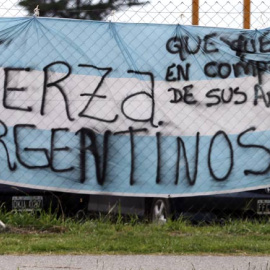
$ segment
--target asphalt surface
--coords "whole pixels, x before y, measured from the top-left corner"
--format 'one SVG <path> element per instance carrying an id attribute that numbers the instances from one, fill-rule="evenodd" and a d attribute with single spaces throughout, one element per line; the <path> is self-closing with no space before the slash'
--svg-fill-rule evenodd
<path id="1" fill-rule="evenodd" d="M 98 256 L 92 255 L 81 256 L 75 255 L 58 256 L 54 255 L 40 256 L 33 255 L 19 256 L 9 256 L 0 256 L 0 270 L 7 270 L 69 270 L 136 270 L 195 270 L 248 270 L 270 270 L 270 257 L 229 256 L 175 256 L 135 255 L 125 256 L 115 255 L 111 256 L 107 255 Z"/>

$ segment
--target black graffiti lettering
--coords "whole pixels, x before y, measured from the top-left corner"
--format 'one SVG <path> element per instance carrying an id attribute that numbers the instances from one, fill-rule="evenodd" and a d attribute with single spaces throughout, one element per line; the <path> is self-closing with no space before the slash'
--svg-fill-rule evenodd
<path id="1" fill-rule="evenodd" d="M 237 63 L 231 65 L 228 63 L 218 63 L 214 61 L 208 62 L 210 63 L 205 64 L 204 68 L 204 72 L 207 77 L 214 78 L 219 77 L 223 79 L 227 78 L 231 75 L 233 70 L 233 75 L 237 78 L 245 74 L 245 75 L 258 76 L 258 78 L 259 84 L 263 84 L 262 83 L 263 74 L 267 71 L 269 63 L 264 61 L 251 61 L 251 60 L 247 62 L 241 61 Z"/>
<path id="2" fill-rule="evenodd" d="M 210 34 L 205 36 L 204 39 L 204 52 L 207 53 L 214 53 L 220 51 L 215 47 L 215 43 L 212 41 L 210 40 L 215 37 L 216 37 L 217 34 L 216 33 L 212 33 Z"/>
<path id="3" fill-rule="evenodd" d="M 218 73 L 221 78 L 224 79 L 229 77 L 231 73 L 231 65 L 227 63 L 220 63 L 218 66 Z"/>
<path id="4" fill-rule="evenodd" d="M 170 103 L 178 103 L 182 101 L 183 99 L 183 102 L 189 105 L 193 105 L 197 103 L 197 100 L 195 100 L 193 94 L 189 92 L 193 87 L 192 83 L 191 85 L 184 86 L 182 90 L 180 89 L 172 88 L 168 89 L 168 93 L 169 92 L 173 91 L 174 95 L 174 99 L 170 100 Z M 184 91 L 184 93 L 181 92 Z"/>
<path id="5" fill-rule="evenodd" d="M 245 39 L 243 35 L 241 35 L 234 41 L 233 42 L 233 47 L 234 47 L 236 52 L 236 56 L 240 57 L 240 58 L 244 56 L 245 51 L 244 50 L 244 43 Z"/>
<path id="6" fill-rule="evenodd" d="M 176 66 L 176 64 L 172 63 L 174 64 L 170 65 L 167 69 L 166 76 L 165 80 L 166 78 L 166 81 L 176 81 L 177 79 L 177 77 L 172 77 L 175 75 L 173 71 L 171 70 L 174 69 Z"/>
<path id="7" fill-rule="evenodd" d="M 134 94 L 132 94 L 128 96 L 122 101 L 121 106 L 121 110 L 123 114 L 127 119 L 137 122 L 150 122 L 151 126 L 154 127 L 158 127 L 158 126 L 154 124 L 155 108 L 154 88 L 154 75 L 150 72 L 142 72 L 138 71 L 128 70 L 128 73 L 133 73 L 141 75 L 145 75 L 150 77 L 150 81 L 151 85 L 150 90 L 151 94 L 150 94 L 145 91 L 138 92 Z M 135 98 L 140 95 L 144 95 L 151 100 L 151 113 L 149 118 L 141 119 L 136 118 L 129 116 L 126 112 L 124 108 L 125 103 L 129 100 L 133 98 Z"/>
<path id="8" fill-rule="evenodd" d="M 14 141 L 16 149 L 16 156 L 18 160 L 21 165 L 28 169 L 36 169 L 49 168 L 50 166 L 50 160 L 49 153 L 48 149 L 44 148 L 32 148 L 26 147 L 22 150 L 20 146 L 19 132 L 20 129 L 30 129 L 35 130 L 36 128 L 36 126 L 35 125 L 25 124 L 17 124 L 16 126 L 15 124 L 13 131 Z M 46 164 L 42 165 L 31 165 L 27 163 L 22 159 L 21 154 L 22 151 L 29 152 L 40 152 L 44 155 L 47 162 Z"/>
<path id="9" fill-rule="evenodd" d="M 183 38 L 183 42 L 185 46 L 185 49 L 188 54 L 197 54 L 199 52 L 201 44 L 201 38 L 199 36 L 195 37 L 192 37 L 192 40 L 195 45 L 195 47 L 193 48 L 190 47 L 192 46 L 191 42 L 189 42 L 190 37 L 188 36 L 184 36 Z"/>
<path id="10" fill-rule="evenodd" d="M 191 85 L 190 85 L 183 87 L 184 93 L 184 101 L 186 104 L 193 105 L 197 103 L 197 102 L 194 98 L 193 94 L 191 93 L 190 92 L 190 91 L 193 87 L 192 83 Z"/>
<path id="11" fill-rule="evenodd" d="M 197 36 L 196 39 L 195 36 L 192 40 L 193 42 L 193 46 L 192 44 L 189 40 L 190 38 L 189 36 L 177 37 L 176 36 L 171 38 L 167 41 L 166 46 L 167 51 L 173 54 L 178 54 L 180 59 L 183 61 L 186 60 L 187 56 L 187 55 L 196 54 L 199 52 L 201 44 L 201 38 Z M 191 47 L 194 46 L 193 48 Z"/>
<path id="12" fill-rule="evenodd" d="M 269 31 L 268 31 L 265 33 L 261 36 L 260 36 L 258 40 L 259 40 L 259 49 L 261 53 L 269 53 L 270 51 L 270 40 L 268 35 L 269 33 Z"/>
<path id="13" fill-rule="evenodd" d="M 170 100 L 170 103 L 178 103 L 182 101 L 183 97 L 182 91 L 179 89 L 174 88 L 170 88 L 169 90 L 168 88 L 168 92 L 169 92 L 173 91 L 174 97 L 174 99 Z"/>
<path id="14" fill-rule="evenodd" d="M 239 91 L 239 87 L 235 88 L 233 91 L 234 95 L 239 95 L 243 97 L 243 100 L 239 101 L 240 100 L 234 101 L 234 104 L 239 105 L 245 103 L 247 100 L 247 94 L 245 92 L 241 91 Z"/>
<path id="15" fill-rule="evenodd" d="M 111 134 L 111 131 L 107 130 L 104 135 L 103 148 L 103 163 L 102 170 L 101 172 L 100 165 L 101 164 L 100 157 L 98 151 L 98 147 L 95 132 L 92 130 L 87 128 L 83 128 L 76 132 L 76 135 L 80 133 L 80 182 L 84 184 L 86 177 L 86 164 L 87 158 L 86 160 L 87 151 L 91 152 L 94 158 L 95 163 L 96 175 L 97 181 L 99 185 L 103 185 L 106 179 L 107 164 L 108 154 L 108 146 L 109 138 Z M 86 143 L 86 138 L 90 138 L 91 144 L 87 146 Z"/>
<path id="16" fill-rule="evenodd" d="M 209 103 L 211 102 L 206 103 L 206 106 L 209 107 L 217 105 L 221 103 L 226 104 L 231 102 L 234 96 L 241 96 L 242 98 L 243 99 L 234 101 L 234 104 L 239 105 L 245 103 L 247 100 L 247 95 L 245 92 L 239 91 L 239 87 L 234 88 L 234 89 L 231 87 L 228 88 L 229 93 L 230 94 L 226 95 L 227 90 L 218 88 L 213 89 L 207 92 L 206 95 L 207 98 L 214 99 L 213 102 Z M 224 97 L 227 96 L 226 98 Z"/>
<path id="17" fill-rule="evenodd" d="M 245 92 L 239 91 L 239 87 L 237 87 L 234 89 L 231 87 L 229 87 L 229 94 L 227 99 L 225 99 L 225 92 L 226 92 L 224 88 L 221 92 L 221 99 L 224 104 L 229 103 L 231 102 L 234 95 L 238 95 L 243 97 L 243 99 L 239 101 L 239 100 L 234 101 L 234 104 L 238 105 L 241 104 L 245 103 L 247 100 L 247 96 Z"/>
<path id="18" fill-rule="evenodd" d="M 182 43 L 181 39 L 177 37 L 173 37 L 171 38 L 167 41 L 166 46 L 167 51 L 173 54 L 179 54 L 180 59 L 183 61 L 185 60 L 184 53 L 183 55 Z"/>
<path id="19" fill-rule="evenodd" d="M 204 66 L 204 71 L 205 75 L 209 77 L 214 78 L 217 76 L 218 69 L 217 67 L 217 63 L 213 61 L 208 63 Z"/>
<path id="20" fill-rule="evenodd" d="M 264 91 L 261 85 L 257 84 L 254 87 L 254 106 L 257 106 L 258 104 L 258 100 L 261 99 L 263 100 L 266 107 L 270 107 L 270 92 L 269 90 L 266 94 Z"/>
<path id="21" fill-rule="evenodd" d="M 48 90 L 48 88 L 52 87 L 56 87 L 62 95 L 65 103 L 65 107 L 67 116 L 70 121 L 74 121 L 74 118 L 71 117 L 69 110 L 69 102 L 64 90 L 60 84 L 60 82 L 64 81 L 66 79 L 70 76 L 72 69 L 70 65 L 68 63 L 60 61 L 56 61 L 58 62 L 54 62 L 44 67 L 43 72 L 44 70 L 44 79 L 43 92 L 41 106 L 40 114 L 43 115 L 45 114 L 45 108 L 46 98 Z M 61 78 L 53 82 L 49 82 L 49 68 L 55 65 L 63 65 L 68 68 L 68 73 Z"/>
<path id="22" fill-rule="evenodd" d="M 270 149 L 265 147 L 261 145 L 251 144 L 246 144 L 242 142 L 241 141 L 242 137 L 247 133 L 251 131 L 253 132 L 257 129 L 254 127 L 252 127 L 248 129 L 239 134 L 237 138 L 237 142 L 240 147 L 247 148 L 260 149 L 264 151 L 269 155 L 270 155 Z M 262 175 L 267 174 L 270 170 L 270 164 L 268 160 L 268 166 L 263 170 L 258 171 L 250 170 L 244 170 L 244 174 L 247 175 L 251 174 L 254 175 Z"/>
<path id="23" fill-rule="evenodd" d="M 134 178 L 135 162 L 135 150 L 134 139 L 134 135 L 132 127 L 129 128 L 130 136 L 131 152 L 131 162 L 130 179 L 130 184 L 131 186 L 134 185 Z"/>
<path id="24" fill-rule="evenodd" d="M 134 137 L 134 133 L 142 132 L 146 132 L 149 130 L 145 129 L 134 129 L 131 127 L 130 126 L 128 130 L 115 132 L 114 135 L 117 135 L 129 133 L 130 135 L 130 140 L 131 158 L 131 162 L 130 179 L 130 184 L 131 186 L 134 185 L 135 181 L 134 179 L 135 163 L 135 146 Z"/>
<path id="25" fill-rule="evenodd" d="M 104 119 L 97 117 L 88 115 L 85 113 L 86 111 L 89 107 L 94 98 L 100 98 L 104 99 L 108 96 L 103 96 L 97 95 L 97 93 L 103 84 L 105 79 L 109 74 L 112 70 L 112 68 L 111 67 L 105 68 L 101 68 L 91 65 L 80 64 L 77 66 L 82 67 L 84 67 L 93 68 L 100 71 L 105 71 L 105 72 L 102 76 L 100 81 L 92 94 L 84 93 L 79 95 L 82 96 L 88 96 L 90 97 L 86 105 L 82 111 L 78 114 L 80 117 L 84 117 L 99 121 L 110 123 L 112 123 L 116 121 L 118 117 L 118 115 L 115 115 L 113 119 L 107 120 L 109 119 Z"/>
<path id="26" fill-rule="evenodd" d="M 245 74 L 246 75 L 251 75 L 255 77 L 256 75 L 257 77 L 257 69 L 256 65 L 254 61 L 246 61 L 248 62 L 243 61 L 239 61 L 239 62 L 232 65 L 233 66 L 234 76 L 237 78 Z"/>
<path id="27" fill-rule="evenodd" d="M 244 61 L 240 61 L 236 63 L 231 65 L 231 64 L 223 62 L 224 63 L 218 63 L 214 61 L 205 64 L 204 69 L 204 71 L 205 75 L 211 78 L 215 78 L 218 77 L 222 79 L 226 79 L 227 78 L 232 74 L 237 78 L 242 76 L 245 75 L 250 75 L 254 77 L 258 76 L 259 85 L 260 84 L 262 84 L 263 74 L 268 71 L 268 66 L 270 62 L 260 61 L 253 61 L 251 60 L 246 62 Z"/>
<path id="28" fill-rule="evenodd" d="M 230 86 L 229 91 L 229 95 L 227 99 L 225 99 L 225 89 L 222 89 L 221 94 L 221 98 L 222 102 L 226 104 L 226 103 L 230 103 L 233 97 L 234 90 L 233 92 L 233 90 Z"/>
<path id="29" fill-rule="evenodd" d="M 236 51 L 237 51 L 237 47 L 238 47 L 240 46 L 235 46 L 235 45 L 237 41 L 232 41 L 228 39 L 225 37 L 221 36 L 220 39 L 221 41 L 228 45 L 231 50 Z"/>
<path id="30" fill-rule="evenodd" d="M 261 84 L 263 83 L 262 78 L 263 80 L 263 75 L 267 70 L 269 62 L 261 61 L 257 61 L 256 64 L 257 71 L 258 77 L 258 83 Z"/>
<path id="31" fill-rule="evenodd" d="M 243 44 L 244 50 L 245 52 L 250 54 L 255 53 L 256 53 L 256 47 L 255 40 L 253 39 L 247 39 L 245 40 L 244 40 Z"/>
<path id="32" fill-rule="evenodd" d="M 28 68 L 4 68 L 4 72 L 5 76 L 4 83 L 3 102 L 3 104 L 4 108 L 14 110 L 26 111 L 31 112 L 32 110 L 32 108 L 28 106 L 29 107 L 23 108 L 25 107 L 20 107 L 12 105 L 8 105 L 8 93 L 11 92 L 20 91 L 22 92 L 26 90 L 28 88 L 23 87 L 19 88 L 15 87 L 8 87 L 9 81 L 9 76 L 11 71 L 15 72 L 13 71 L 19 72 L 24 71 L 28 72 L 31 70 Z"/>
<path id="33" fill-rule="evenodd" d="M 182 65 L 177 65 L 178 78 L 179 82 L 183 76 L 183 79 L 186 81 L 190 80 L 189 79 L 189 73 L 190 65 L 191 64 L 187 63 L 184 71 L 184 67 L 183 69 Z"/>
<path id="34" fill-rule="evenodd" d="M 13 165 L 11 162 L 10 157 L 7 145 L 6 144 L 6 143 L 1 139 L 7 135 L 8 131 L 6 124 L 2 121 L 0 119 L 0 126 L 4 127 L 3 128 L 3 132 L 4 133 L 0 134 L 0 142 L 4 148 L 6 153 L 7 161 L 9 169 L 12 171 L 16 170 L 17 166 L 15 162 L 14 163 Z"/>
<path id="35" fill-rule="evenodd" d="M 211 138 L 210 145 L 208 155 L 208 166 L 210 173 L 211 176 L 217 181 L 222 181 L 226 180 L 229 176 L 233 168 L 234 164 L 234 154 L 233 150 L 232 145 L 229 138 L 225 132 L 223 131 L 219 131 Z M 223 136 L 226 141 L 230 151 L 230 161 L 229 159 L 230 164 L 227 173 L 222 177 L 217 176 L 214 171 L 212 165 L 212 160 L 211 158 L 213 145 L 215 140 L 218 136 Z"/>
<path id="36" fill-rule="evenodd" d="M 237 54 L 230 60 L 235 63 L 229 62 L 228 55 L 221 61 L 206 62 L 203 69 L 205 77 L 221 79 L 226 79 L 233 75 L 237 78 L 242 77 L 258 77 L 258 81 L 254 86 L 254 94 L 253 105 L 270 108 L 270 90 L 263 86 L 263 81 L 270 70 L 270 61 L 257 61 L 255 53 L 270 53 L 269 31 L 254 40 L 241 31 L 240 34 L 235 33 L 220 37 L 223 47 L 229 48 Z M 13 130 L 13 135 L 15 147 L 16 161 L 12 162 L 12 149 L 7 141 L 10 139 L 7 126 L 4 122 L 0 120 L 0 143 L 2 147 L 2 158 L 7 160 L 9 171 L 16 171 L 18 163 L 28 169 L 50 169 L 54 172 L 65 172 L 76 170 L 76 166 L 62 164 L 57 162 L 57 157 L 69 153 L 72 149 L 56 138 L 69 132 L 69 128 L 51 128 L 51 136 L 47 148 L 42 144 L 37 146 L 33 138 L 30 146 L 24 147 L 32 136 L 23 134 L 38 134 L 37 126 L 29 124 L 15 124 Z M 191 63 L 184 63 L 190 55 L 200 54 L 214 54 L 220 52 L 220 47 L 217 47 L 216 41 L 218 37 L 218 33 L 211 33 L 202 37 L 189 35 L 176 36 L 169 39 L 166 44 L 167 51 L 174 55 L 170 58 L 179 58 L 183 63 L 172 63 L 166 70 L 165 80 L 169 82 L 190 81 Z M 84 127 L 76 132 L 79 143 L 79 160 L 80 166 L 78 170 L 80 183 L 84 183 L 87 178 L 88 157 L 93 157 L 97 182 L 101 187 L 105 183 L 108 176 L 109 157 L 111 142 L 111 130 L 104 132 L 103 145 L 100 150 L 100 136 L 92 129 Z M 135 77 L 148 76 L 146 80 L 140 82 L 151 85 L 138 91 L 133 89 L 121 102 L 121 111 L 126 119 L 136 122 L 143 122 L 152 127 L 161 126 L 163 122 L 157 120 L 155 97 L 155 82 L 153 73 L 134 70 L 127 70 L 128 73 L 140 75 Z M 212 136 L 207 151 L 207 159 L 203 165 L 207 164 L 210 175 L 216 181 L 225 181 L 236 171 L 234 162 L 236 157 L 231 140 L 225 131 L 219 130 Z M 67 62 L 57 61 L 44 67 L 44 81 L 40 113 L 43 117 L 53 91 L 60 95 L 68 120 L 74 121 L 70 112 L 71 108 L 68 93 L 62 83 L 68 81 L 72 72 L 72 68 Z M 193 186 L 196 182 L 199 168 L 200 144 L 200 133 L 198 132 L 194 141 L 195 152 L 192 159 L 189 155 L 187 144 L 181 136 L 176 138 L 177 150 L 174 184 L 178 185 L 180 177 L 180 169 L 184 167 L 188 185 Z M 106 95 L 99 94 L 106 81 L 113 69 L 109 67 L 102 68 L 93 65 L 79 64 L 78 67 L 89 68 L 97 72 L 102 73 L 96 86 L 87 93 L 81 93 L 80 96 L 86 96 L 85 102 L 77 116 L 108 123 L 116 122 L 120 115 L 116 114 L 107 116 L 103 119 L 91 112 L 96 100 L 107 99 Z M 5 109 L 31 112 L 34 105 L 22 104 L 12 98 L 12 94 L 27 95 L 27 87 L 12 86 L 13 82 L 12 75 L 21 72 L 29 72 L 30 68 L 16 68 L 6 67 L 4 71 L 3 105 Z M 247 102 L 249 92 L 245 92 L 247 87 L 241 89 L 233 84 L 233 87 L 210 89 L 205 95 L 207 107 L 228 104 L 240 105 Z M 243 170 L 244 175 L 264 175 L 270 173 L 269 148 L 259 144 L 248 143 L 248 133 L 257 131 L 254 126 L 237 135 L 237 148 L 241 147 L 241 152 L 252 151 L 262 152 L 265 158 L 265 164 L 258 163 L 261 167 L 248 168 Z M 139 164 L 136 145 L 138 132 L 147 132 L 147 129 L 136 129 L 130 126 L 127 130 L 114 132 L 114 135 L 126 134 L 130 135 L 130 174 L 129 183 L 131 187 L 140 182 L 136 180 L 136 165 Z M 176 88 L 172 87 L 167 90 L 171 96 L 170 103 L 184 103 L 188 105 L 199 104 L 193 84 L 183 86 L 189 82 L 179 87 L 180 83 L 172 83 Z M 171 139 L 162 139 L 162 132 L 155 132 L 156 152 L 156 184 L 163 184 L 162 173 L 166 166 L 162 166 L 164 159 L 162 150 L 169 144 Z M 219 151 L 218 143 L 220 139 L 228 156 L 227 160 L 223 158 L 226 167 L 219 170 L 220 163 L 215 161 L 215 154 Z M 66 73 L 57 77 L 61 78 L 53 80 L 52 67 L 59 67 L 67 69 Z M 170 130 L 174 125 L 173 117 L 168 117 L 167 124 Z M 46 131 L 43 135 L 45 139 L 48 133 Z M 154 150 L 150 148 L 144 154 Z M 210 80 L 214 83 L 221 80 Z M 258 59 L 264 59 L 261 54 Z M 211 59 L 218 59 L 217 55 Z M 113 149 L 114 153 L 120 149 Z M 201 84 L 202 88 L 206 84 Z M 40 159 L 35 159 L 36 155 Z M 149 105 L 146 109 L 145 104 Z"/>
<path id="37" fill-rule="evenodd" d="M 219 63 L 212 61 L 208 63 L 204 66 L 204 71 L 205 75 L 212 78 L 219 77 L 223 79 L 225 79 L 229 77 L 231 73 L 232 69 L 230 64 L 228 63 Z"/>
<path id="38" fill-rule="evenodd" d="M 236 38 L 232 40 L 230 40 L 226 37 L 220 37 L 221 42 L 222 41 L 230 47 L 230 49 L 236 52 L 236 56 L 241 57 L 245 55 L 243 54 L 252 54 L 257 52 L 256 45 L 256 41 L 248 36 L 243 35 L 241 34 Z"/>
<path id="39" fill-rule="evenodd" d="M 236 56 L 240 57 L 245 51 L 244 49 L 244 45 L 245 37 L 243 35 L 239 35 L 235 40 L 230 40 L 225 37 L 220 37 L 221 42 L 222 41 L 230 47 L 230 49 L 236 52 Z"/>
<path id="40" fill-rule="evenodd" d="M 131 186 L 134 185 L 134 178 L 135 162 L 135 150 L 134 139 L 134 135 L 132 127 L 129 127 L 130 136 L 131 152 L 131 162 L 130 179 L 130 184 Z"/>
<path id="41" fill-rule="evenodd" d="M 207 92 L 206 95 L 207 98 L 212 98 L 216 99 L 215 102 L 210 103 L 206 103 L 206 106 L 209 107 L 220 104 L 221 100 L 220 96 L 214 93 L 219 93 L 220 91 L 220 89 L 218 88 L 215 89 L 213 89 Z"/>
<path id="42" fill-rule="evenodd" d="M 156 133 L 157 149 L 157 167 L 156 180 L 156 184 L 159 184 L 161 182 L 161 178 L 160 174 L 161 170 L 161 145 L 160 147 L 161 141 L 161 133 L 159 132 Z"/>
<path id="43" fill-rule="evenodd" d="M 180 173 L 179 173 L 181 157 L 181 146 L 183 149 L 183 154 L 185 162 L 186 177 L 188 181 L 189 185 L 191 185 L 191 186 L 195 184 L 197 177 L 198 170 L 199 152 L 200 133 L 198 132 L 197 131 L 196 138 L 196 148 L 195 165 L 194 169 L 193 178 L 191 178 L 189 164 L 187 156 L 185 144 L 181 137 L 177 137 L 177 153 L 176 170 L 175 185 L 177 185 L 179 180 Z"/>
<path id="44" fill-rule="evenodd" d="M 67 128 L 58 128 L 56 129 L 52 129 L 51 132 L 51 149 L 50 160 L 51 168 L 53 172 L 65 172 L 73 170 L 74 168 L 73 166 L 68 168 L 65 168 L 61 169 L 55 168 L 54 163 L 54 154 L 55 152 L 66 151 L 70 151 L 70 148 L 66 146 L 67 147 L 55 147 L 56 142 L 55 138 L 57 133 L 60 132 L 67 132 L 70 130 Z"/>
<path id="45" fill-rule="evenodd" d="M 170 65 L 167 69 L 166 76 L 166 81 L 178 81 L 182 80 L 182 78 L 186 81 L 190 80 L 189 79 L 189 70 L 191 65 L 188 62 L 184 68 L 182 65 L 177 65 L 173 63 L 174 64 Z M 176 71 L 176 74 L 174 74 L 174 71 Z"/>
<path id="46" fill-rule="evenodd" d="M 237 56 L 241 56 L 244 51 L 243 48 L 243 44 L 245 39 L 243 35 L 240 35 L 237 40 L 236 39 L 233 43 L 233 47 L 235 48 L 236 54 Z"/>

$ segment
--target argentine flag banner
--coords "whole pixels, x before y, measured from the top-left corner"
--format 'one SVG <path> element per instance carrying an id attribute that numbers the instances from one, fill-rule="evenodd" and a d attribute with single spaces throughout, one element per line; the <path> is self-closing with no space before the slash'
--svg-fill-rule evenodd
<path id="1" fill-rule="evenodd" d="M 270 29 L 256 30 L 244 30 L 176 25 L 117 23 L 31 17 L 27 18 L 0 18 L 0 91 L 1 95 L 0 112 L 0 183 L 12 186 L 87 194 L 105 194 L 129 196 L 139 196 L 178 197 L 237 192 L 270 186 Z"/>

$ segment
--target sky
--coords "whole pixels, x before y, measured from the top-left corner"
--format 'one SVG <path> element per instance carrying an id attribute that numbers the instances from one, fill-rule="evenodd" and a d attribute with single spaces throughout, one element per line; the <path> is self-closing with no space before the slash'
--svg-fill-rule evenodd
<path id="1" fill-rule="evenodd" d="M 192 9 L 192 0 L 164 0 L 160 1 L 156 0 L 151 0 L 149 4 L 143 6 L 133 7 L 115 13 L 108 17 L 108 20 L 116 22 L 150 23 L 159 23 L 180 24 L 191 25 Z M 243 14 L 242 16 L 243 6 L 243 0 L 238 1 L 232 0 L 200 0 L 200 19 L 199 24 L 203 26 L 225 27 L 234 28 L 242 28 Z M 268 27 L 267 18 L 270 12 L 270 2 L 268 5 L 262 0 L 255 0 L 251 5 L 252 14 L 251 19 L 251 29 L 259 28 L 257 29 Z M 0 0 L 0 16 L 5 17 L 17 17 L 26 16 L 27 14 L 24 10 L 17 5 L 18 0 Z"/>

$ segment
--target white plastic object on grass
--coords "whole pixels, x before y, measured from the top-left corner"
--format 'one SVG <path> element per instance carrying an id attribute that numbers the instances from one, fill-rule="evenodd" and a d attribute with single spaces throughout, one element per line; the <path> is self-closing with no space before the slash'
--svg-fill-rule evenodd
<path id="1" fill-rule="evenodd" d="M 0 219 L 0 228 L 5 229 L 6 227 L 6 226 Z"/>

